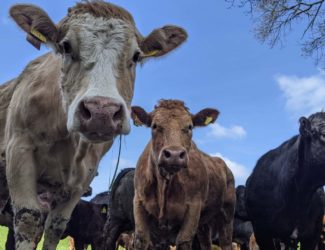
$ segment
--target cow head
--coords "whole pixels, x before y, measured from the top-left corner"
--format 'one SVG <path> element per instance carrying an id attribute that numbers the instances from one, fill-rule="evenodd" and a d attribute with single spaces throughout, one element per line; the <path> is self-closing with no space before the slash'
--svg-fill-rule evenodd
<path id="1" fill-rule="evenodd" d="M 313 166 L 318 167 L 316 166 L 323 167 L 325 163 L 325 112 L 319 112 L 311 115 L 309 118 L 303 117 L 299 118 L 300 126 L 299 132 L 300 130 L 301 141 L 305 147 L 304 152 L 305 156 L 305 160 L 307 160 L 311 162 Z"/>
<path id="2" fill-rule="evenodd" d="M 51 47 L 61 59 L 61 85 L 63 104 L 67 114 L 67 127 L 70 132 L 79 132 L 86 139 L 93 142 L 100 142 L 109 140 L 118 134 L 127 134 L 130 129 L 129 121 L 130 115 L 130 104 L 133 97 L 135 76 L 135 70 L 137 63 L 142 62 L 147 58 L 163 56 L 177 47 L 186 40 L 187 34 L 183 29 L 173 26 L 167 26 L 154 30 L 148 37 L 142 37 L 137 30 L 132 16 L 124 9 L 102 1 L 85 1 L 69 9 L 67 16 L 56 25 L 42 9 L 32 5 L 15 5 L 10 10 L 10 14 L 16 22 L 27 34 L 27 40 L 38 49 L 43 42 Z"/>
<path id="3" fill-rule="evenodd" d="M 131 115 L 136 125 L 144 125 L 151 128 L 152 132 L 152 149 L 151 156 L 153 161 L 158 168 L 161 175 L 167 177 L 188 166 L 188 157 L 192 144 L 192 131 L 194 127 L 201 126 L 205 126 L 215 121 L 219 113 L 217 110 L 208 108 L 202 110 L 196 114 L 192 115 L 182 101 L 174 100 L 161 100 L 152 112 L 148 113 L 140 107 L 132 107 L 132 111 Z"/>

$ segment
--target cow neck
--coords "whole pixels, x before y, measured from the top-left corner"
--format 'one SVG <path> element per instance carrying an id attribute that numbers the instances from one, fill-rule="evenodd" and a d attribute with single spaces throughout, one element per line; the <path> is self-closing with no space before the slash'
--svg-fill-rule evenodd
<path id="1" fill-rule="evenodd" d="M 300 136 L 298 138 L 298 148 L 297 152 L 298 162 L 298 167 L 297 172 L 294 178 L 294 187 L 296 192 L 297 198 L 296 196 L 297 201 L 302 206 L 298 206 L 304 209 L 308 206 L 313 196 L 319 186 L 317 180 L 314 179 L 312 175 L 312 165 L 310 159 L 310 151 L 309 153 L 310 145 L 310 141 Z"/>
<path id="2" fill-rule="evenodd" d="M 160 226 L 163 227 L 167 226 L 167 220 L 166 222 L 167 214 L 167 201 L 171 184 L 171 181 L 174 179 L 173 176 L 169 179 L 166 178 L 162 176 L 159 172 L 158 167 L 154 162 L 151 155 L 151 164 L 153 164 L 153 169 L 154 169 L 153 173 L 155 177 L 157 180 L 156 188 L 157 192 L 157 201 L 159 212 L 158 217 L 158 221 Z"/>
<path id="3" fill-rule="evenodd" d="M 303 138 L 299 135 L 298 152 L 298 168 L 297 173 L 295 177 L 296 179 L 296 183 L 298 192 L 302 193 L 307 191 L 312 192 L 316 191 L 317 188 L 323 184 L 319 184 L 317 180 L 317 176 L 313 176 L 312 173 L 313 175 L 312 167 L 313 169 L 312 163 L 310 157 L 310 140 Z"/>

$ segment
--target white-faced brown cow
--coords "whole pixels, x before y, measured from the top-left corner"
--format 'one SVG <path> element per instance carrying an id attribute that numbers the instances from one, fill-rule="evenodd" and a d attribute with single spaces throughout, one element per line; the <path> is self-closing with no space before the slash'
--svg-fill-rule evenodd
<path id="1" fill-rule="evenodd" d="M 192 249 L 192 240 L 196 233 L 202 250 L 211 249 L 211 227 L 215 222 L 218 229 L 221 248 L 225 250 L 231 250 L 232 240 L 232 226 L 236 200 L 233 175 L 222 159 L 215 157 L 211 157 L 199 150 L 192 140 L 192 127 L 205 126 L 215 121 L 219 113 L 216 109 L 204 109 L 195 115 L 191 114 L 181 101 L 175 100 L 161 100 L 152 113 L 148 113 L 140 107 L 132 107 L 132 117 L 136 124 L 151 127 L 152 137 L 138 161 L 135 173 L 135 194 L 134 201 L 135 235 L 134 245 L 136 250 L 146 250 L 151 240 L 156 249 L 167 249 L 169 245 L 175 245 L 178 250 Z"/>
<path id="2" fill-rule="evenodd" d="M 187 35 L 183 29 L 173 26 L 167 26 L 154 30 L 148 37 L 142 37 L 136 28 L 132 16 L 124 9 L 102 1 L 86 1 L 77 4 L 68 10 L 68 15 L 55 25 L 44 11 L 33 5 L 15 5 L 10 10 L 10 15 L 27 34 L 27 40 L 38 49 L 42 43 L 52 48 L 53 52 L 44 55 L 29 63 L 20 76 L 4 85 L 0 86 L 0 136 L 1 156 L 0 167 L 6 165 L 6 175 L 14 212 L 14 224 L 17 250 L 33 249 L 45 227 L 45 240 L 43 249 L 55 249 L 73 209 L 95 175 L 99 160 L 111 146 L 116 135 L 129 133 L 130 104 L 132 100 L 135 76 L 135 67 L 138 62 L 147 57 L 159 57 L 174 49 L 186 39 Z M 2 185 L 0 197 L 2 201 L 0 211 L 8 198 L 7 189 Z M 48 214 L 43 228 L 44 212 Z"/>

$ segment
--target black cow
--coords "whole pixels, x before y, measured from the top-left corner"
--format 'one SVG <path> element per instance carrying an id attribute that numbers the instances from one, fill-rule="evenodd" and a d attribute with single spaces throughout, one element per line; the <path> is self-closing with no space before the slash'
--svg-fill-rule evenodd
<path id="1" fill-rule="evenodd" d="M 279 244 L 274 244 L 277 242 L 290 242 L 291 239 L 301 243 L 301 250 L 310 250 L 315 249 L 320 235 L 322 225 L 323 207 L 320 196 L 324 195 L 324 191 L 320 187 L 325 184 L 325 112 L 320 112 L 311 115 L 308 119 L 304 117 L 300 118 L 300 133 L 276 148 L 263 155 L 258 161 L 253 171 L 246 184 L 246 206 L 248 214 L 252 222 L 257 242 L 262 250 L 277 249 Z"/>
<path id="2" fill-rule="evenodd" d="M 109 197 L 109 209 L 108 219 L 105 225 L 104 230 L 105 245 L 104 249 L 111 250 L 116 249 L 116 243 L 121 233 L 130 231 L 134 231 L 134 223 L 133 208 L 134 186 L 134 176 L 135 168 L 126 168 L 121 171 L 116 178 L 112 186 Z"/>
<path id="3" fill-rule="evenodd" d="M 71 218 L 62 237 L 63 238 L 70 236 L 74 239 L 75 245 L 75 250 L 83 250 L 85 245 L 91 245 L 93 250 L 99 250 L 103 242 L 102 234 L 104 226 L 106 221 L 107 215 L 107 204 L 95 204 L 91 202 L 80 200 L 77 205 L 73 211 Z"/>
<path id="4" fill-rule="evenodd" d="M 250 238 L 253 233 L 253 228 L 251 222 L 249 221 L 246 209 L 245 202 L 245 186 L 241 185 L 236 188 L 236 206 L 234 219 L 233 230 L 233 242 L 235 242 L 241 246 L 241 250 L 249 250 L 249 244 Z"/>

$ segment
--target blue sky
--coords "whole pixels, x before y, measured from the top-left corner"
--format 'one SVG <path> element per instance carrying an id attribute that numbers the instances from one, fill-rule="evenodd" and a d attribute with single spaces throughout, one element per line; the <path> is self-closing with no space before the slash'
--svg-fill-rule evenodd
<path id="1" fill-rule="evenodd" d="M 252 31 L 254 27 L 251 19 L 243 9 L 231 8 L 223 1 L 209 0 L 205 1 L 171 0 L 157 1 L 145 0 L 137 1 L 115 0 L 111 2 L 128 9 L 133 16 L 141 33 L 147 35 L 155 28 L 168 24 L 176 24 L 185 28 L 189 35 L 188 41 L 180 48 L 162 59 L 149 61 L 143 66 L 138 68 L 133 104 L 142 106 L 149 112 L 160 98 L 175 98 L 183 100 L 194 114 L 205 107 L 216 107 L 221 113 L 216 124 L 205 128 L 199 128 L 194 131 L 194 139 L 200 148 L 209 154 L 222 156 L 234 172 L 237 184 L 243 184 L 260 156 L 278 145 L 298 132 L 298 120 L 301 115 L 308 115 L 325 107 L 325 73 L 318 69 L 311 58 L 301 57 L 300 44 L 300 27 L 296 27 L 286 38 L 285 46 L 272 49 L 256 40 Z M 2 0 L 0 11 L 0 82 L 4 82 L 17 76 L 30 60 L 46 52 L 47 48 L 37 51 L 25 40 L 25 35 L 8 16 L 8 8 L 17 1 Z M 122 140 L 122 151 L 120 168 L 135 166 L 137 160 L 149 138 L 151 132 L 146 128 L 132 127 L 131 133 Z M 118 140 L 100 163 L 99 174 L 92 183 L 94 194 L 106 190 L 114 170 L 118 152 Z M 55 22 L 63 18 L 68 7 L 74 5 L 75 1 L 65 0 L 49 1 L 31 0 L 27 1 L 41 6 Z"/>

